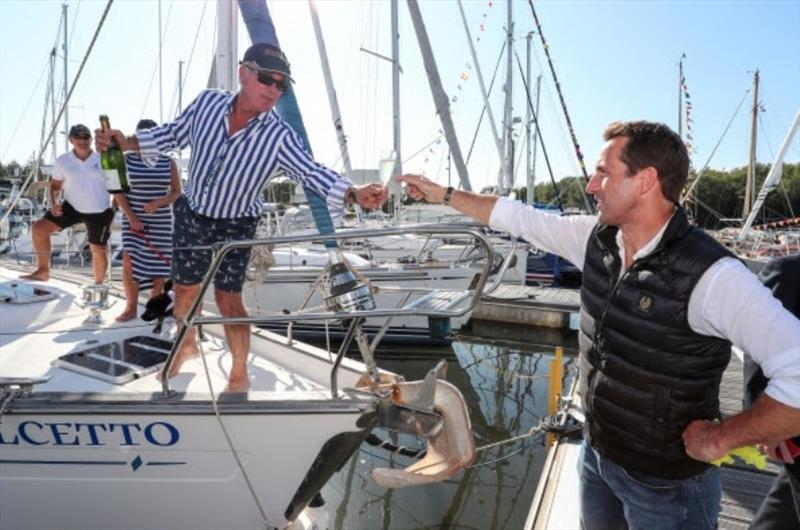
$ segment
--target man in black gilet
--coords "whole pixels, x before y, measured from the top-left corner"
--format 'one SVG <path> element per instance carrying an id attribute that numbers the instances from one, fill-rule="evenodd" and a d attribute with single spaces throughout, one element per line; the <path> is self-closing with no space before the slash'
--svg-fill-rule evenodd
<path id="1" fill-rule="evenodd" d="M 527 240 L 539 248 L 565 258 L 582 269 L 579 375 L 581 396 L 586 411 L 585 438 L 579 463 L 581 523 L 585 529 L 630 528 L 715 528 L 720 511 L 720 470 L 708 463 L 735 448 L 756 443 L 769 443 L 800 434 L 800 339 L 800 324 L 737 258 L 702 230 L 690 225 L 678 199 L 688 177 L 689 157 L 681 138 L 664 124 L 640 121 L 611 124 L 604 132 L 605 144 L 586 189 L 597 201 L 598 214 L 566 217 L 542 212 L 513 200 L 445 188 L 417 175 L 400 176 L 412 198 L 447 204 L 481 222 Z M 730 356 L 732 343 L 754 356 L 771 380 L 755 406 L 719 423 L 719 385 Z"/>

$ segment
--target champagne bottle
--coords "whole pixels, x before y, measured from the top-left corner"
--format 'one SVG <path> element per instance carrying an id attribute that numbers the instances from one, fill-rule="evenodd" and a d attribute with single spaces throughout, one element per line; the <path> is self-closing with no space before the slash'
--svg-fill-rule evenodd
<path id="1" fill-rule="evenodd" d="M 106 181 L 106 188 L 109 193 L 120 193 L 129 191 L 127 180 L 125 161 L 124 155 L 116 141 L 112 139 L 110 144 L 106 151 L 101 154 L 101 165 L 104 170 Z M 108 116 L 104 114 L 99 116 L 101 130 L 106 131 L 111 130 Z"/>

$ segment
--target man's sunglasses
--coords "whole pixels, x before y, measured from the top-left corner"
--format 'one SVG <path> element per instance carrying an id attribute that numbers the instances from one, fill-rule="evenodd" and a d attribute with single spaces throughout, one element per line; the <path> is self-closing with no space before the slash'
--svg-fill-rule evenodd
<path id="1" fill-rule="evenodd" d="M 89 140 L 91 139 L 91 135 L 87 134 L 76 134 L 78 135 L 74 135 L 73 138 L 81 140 Z"/>
<path id="2" fill-rule="evenodd" d="M 274 78 L 267 72 L 259 70 L 249 65 L 244 65 L 253 72 L 257 74 L 258 81 L 262 84 L 266 86 L 271 86 L 274 84 L 279 91 L 284 92 L 288 89 L 288 84 L 286 80 L 278 80 Z"/>

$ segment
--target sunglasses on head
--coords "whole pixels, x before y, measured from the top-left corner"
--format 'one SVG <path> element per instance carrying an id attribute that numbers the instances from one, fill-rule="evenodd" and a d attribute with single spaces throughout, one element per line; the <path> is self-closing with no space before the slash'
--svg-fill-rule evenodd
<path id="1" fill-rule="evenodd" d="M 262 84 L 266 86 L 271 86 L 274 84 L 279 91 L 284 92 L 288 89 L 288 84 L 286 80 L 278 80 L 272 77 L 268 72 L 257 69 L 249 65 L 244 65 L 253 72 L 257 74 L 258 81 Z"/>

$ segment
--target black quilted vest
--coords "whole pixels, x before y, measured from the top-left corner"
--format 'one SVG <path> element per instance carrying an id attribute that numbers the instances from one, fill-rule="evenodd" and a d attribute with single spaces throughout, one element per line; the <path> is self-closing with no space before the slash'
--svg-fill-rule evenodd
<path id="1" fill-rule="evenodd" d="M 733 255 L 701 230 L 689 225 L 684 211 L 679 207 L 670 221 L 658 246 L 650 255 L 635 261 L 620 279 L 621 265 L 616 237 L 618 228 L 598 224 L 588 241 L 583 273 L 579 368 L 581 394 L 587 414 L 586 433 L 589 441 L 598 452 L 621 466 L 649 475 L 665 478 L 687 478 L 705 470 L 708 465 L 694 460 L 686 455 L 680 434 L 692 420 L 719 418 L 719 387 L 722 374 L 730 359 L 730 342 L 696 333 L 688 325 L 688 306 L 691 293 L 703 273 L 718 259 Z"/>

